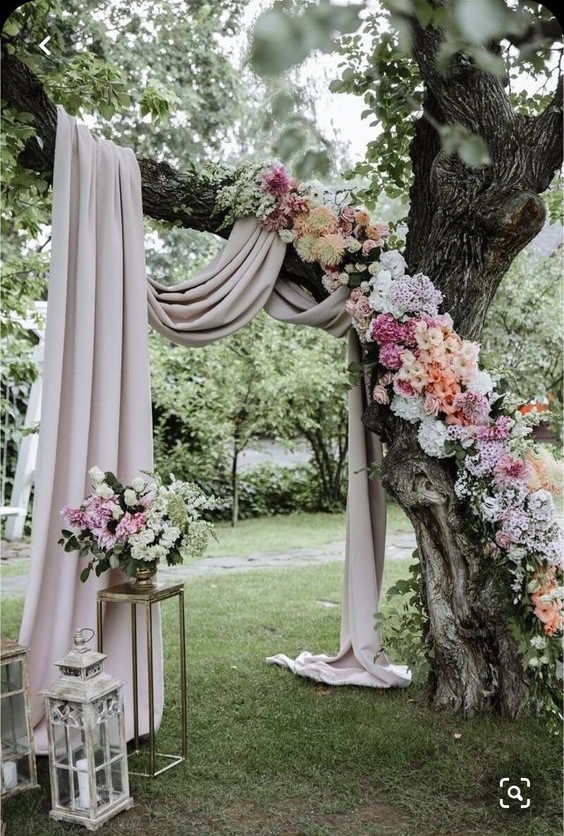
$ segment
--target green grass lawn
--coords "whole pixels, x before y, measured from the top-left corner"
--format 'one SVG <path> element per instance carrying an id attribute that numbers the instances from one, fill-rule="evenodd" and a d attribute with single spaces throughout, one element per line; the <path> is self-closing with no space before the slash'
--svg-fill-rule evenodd
<path id="1" fill-rule="evenodd" d="M 458 836 L 548 836 L 560 832 L 560 744 L 547 736 L 543 723 L 530 718 L 511 723 L 494 717 L 469 720 L 431 713 L 421 688 L 390 691 L 319 686 L 264 663 L 265 656 L 281 651 L 294 655 L 304 649 L 333 652 L 338 644 L 340 610 L 319 605 L 319 599 L 341 601 L 342 565 L 331 563 L 313 567 L 260 570 L 195 579 L 187 585 L 189 696 L 189 761 L 154 780 L 131 778 L 136 808 L 115 818 L 101 831 L 109 836 L 209 836 Z M 3 815 L 8 823 L 8 836 L 78 836 L 84 829 L 48 820 L 48 781 L 44 757 L 39 760 L 41 789 L 5 801 Z M 175 607 L 163 606 L 166 656 L 166 712 L 159 738 L 159 751 L 174 751 L 178 735 L 177 670 L 174 651 Z M 528 811 L 500 809 L 499 779 L 529 777 L 532 803 Z M 22 600 L 9 599 L 3 606 L 3 632 L 16 636 Z M 388 561 L 386 584 L 407 572 L 407 561 Z"/>

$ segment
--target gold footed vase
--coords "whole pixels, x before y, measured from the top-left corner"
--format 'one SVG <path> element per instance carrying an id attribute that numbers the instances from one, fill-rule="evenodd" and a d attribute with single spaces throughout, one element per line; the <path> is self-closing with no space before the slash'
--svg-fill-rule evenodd
<path id="1" fill-rule="evenodd" d="M 153 589 L 157 586 L 157 563 L 148 563 L 138 567 L 134 576 L 130 578 L 129 582 L 132 587 L 137 590 L 142 591 Z"/>

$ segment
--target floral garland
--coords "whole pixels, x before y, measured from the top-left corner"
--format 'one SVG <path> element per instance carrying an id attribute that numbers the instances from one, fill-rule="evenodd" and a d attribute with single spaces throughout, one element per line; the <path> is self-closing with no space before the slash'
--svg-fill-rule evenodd
<path id="1" fill-rule="evenodd" d="M 331 294 L 343 285 L 352 289 L 346 307 L 369 359 L 382 369 L 372 390 L 375 403 L 388 404 L 394 415 L 417 426 L 419 444 L 425 453 L 435 458 L 455 457 L 458 471 L 455 486 L 456 495 L 469 503 L 482 542 L 484 558 L 505 569 L 515 609 L 515 621 L 526 668 L 537 671 L 540 680 L 555 672 L 560 650 L 558 635 L 564 627 L 563 604 L 564 590 L 556 575 L 563 566 L 563 539 L 551 495 L 562 493 L 562 468 L 548 451 L 530 440 L 531 425 L 496 387 L 490 373 L 479 368 L 480 344 L 459 337 L 449 314 L 438 312 L 444 297 L 425 274 L 408 275 L 401 252 L 385 249 L 390 230 L 385 223 L 371 221 L 370 214 L 339 201 L 319 184 L 301 184 L 279 163 L 267 167 L 244 166 L 220 193 L 216 208 L 236 217 L 252 211 L 266 230 L 277 231 L 284 242 L 292 244 L 303 261 L 321 265 L 324 287 Z"/>

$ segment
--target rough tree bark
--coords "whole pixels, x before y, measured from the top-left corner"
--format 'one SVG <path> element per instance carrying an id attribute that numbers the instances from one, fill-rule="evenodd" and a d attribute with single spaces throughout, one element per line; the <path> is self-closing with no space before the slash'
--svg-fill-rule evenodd
<path id="1" fill-rule="evenodd" d="M 444 310 L 452 314 L 457 331 L 465 338 L 479 339 L 487 309 L 514 256 L 542 229 L 546 212 L 539 196 L 549 185 L 562 160 L 562 83 L 549 107 L 538 119 L 516 115 L 500 80 L 483 72 L 458 55 L 446 76 L 437 72 L 434 59 L 442 39 L 439 31 L 415 25 L 413 51 L 426 87 L 423 117 L 417 123 L 411 151 L 414 172 L 406 253 L 409 271 L 427 273 L 444 294 Z M 429 620 L 426 642 L 432 653 L 432 704 L 438 709 L 474 714 L 492 705 L 507 716 L 517 717 L 528 696 L 516 645 L 504 621 L 503 606 L 491 581 L 484 580 L 480 568 L 483 560 L 469 524 L 468 512 L 454 494 L 455 470 L 451 461 L 430 459 L 421 452 L 413 427 L 373 404 L 365 415 L 365 423 L 389 444 L 381 475 L 387 489 L 404 509 L 415 527 L 422 572 L 421 592 Z M 458 123 L 486 139 L 493 164 L 483 169 L 469 169 L 456 157 L 442 152 L 435 124 Z"/>
<path id="2" fill-rule="evenodd" d="M 541 229 L 546 214 L 539 194 L 545 190 L 562 161 L 562 86 L 547 109 L 538 119 L 520 116 L 513 111 L 501 81 L 456 56 L 447 75 L 437 73 L 434 60 L 441 40 L 440 31 L 414 26 L 414 54 L 426 88 L 424 116 L 417 122 L 411 152 L 414 173 L 406 257 L 410 270 L 426 272 L 444 294 L 444 309 L 452 314 L 458 332 L 464 337 L 478 340 L 489 304 L 514 257 Z M 480 576 L 481 556 L 470 528 L 467 511 L 456 499 L 453 489 L 455 474 L 451 461 L 429 459 L 420 449 L 412 426 L 398 420 L 389 412 L 373 404 L 365 415 L 364 422 L 389 444 L 382 472 L 386 488 L 406 511 L 415 528 L 422 569 L 422 593 L 430 619 L 426 641 L 434 656 L 430 701 L 439 710 L 462 711 L 466 716 L 492 706 L 511 718 L 519 715 L 527 696 L 516 646 L 504 623 L 495 589 Z M 140 158 L 144 211 L 151 217 L 225 235 L 229 229 L 219 230 L 221 218 L 211 216 L 217 186 L 193 173 L 181 174 L 166 164 Z M 55 141 L 56 111 L 34 74 L 13 55 L 3 55 L 3 98 L 11 107 L 32 113 L 42 145 L 30 140 L 22 156 L 22 164 L 42 172 L 51 172 Z M 467 168 L 457 157 L 443 153 L 434 124 L 456 122 L 487 139 L 493 164 L 480 170 Z M 325 296 L 319 272 L 303 264 L 290 246 L 284 265 L 285 275 L 308 289 L 319 300 Z"/>

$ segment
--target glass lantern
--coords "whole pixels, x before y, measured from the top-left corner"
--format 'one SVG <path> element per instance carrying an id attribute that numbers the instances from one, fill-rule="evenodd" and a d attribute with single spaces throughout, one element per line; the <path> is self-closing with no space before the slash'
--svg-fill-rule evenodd
<path id="1" fill-rule="evenodd" d="M 122 687 L 122 683 L 103 671 L 103 663 L 107 656 L 87 648 L 86 633 L 90 641 L 95 631 L 83 629 L 77 631 L 74 637 L 74 646 L 64 659 L 56 663 L 61 674 L 48 688 L 41 692 L 46 701 L 52 803 L 51 818 L 82 824 L 91 830 L 96 830 L 114 815 L 133 806 L 133 801 L 129 794 L 129 787 Z"/>
<path id="2" fill-rule="evenodd" d="M 1 674 L 0 697 L 1 727 L 1 765 L 0 774 L 2 799 L 23 790 L 37 787 L 36 776 L 36 764 L 34 752 L 30 710 L 29 685 L 26 660 L 27 648 L 3 636 L 0 640 L 0 666 Z"/>

